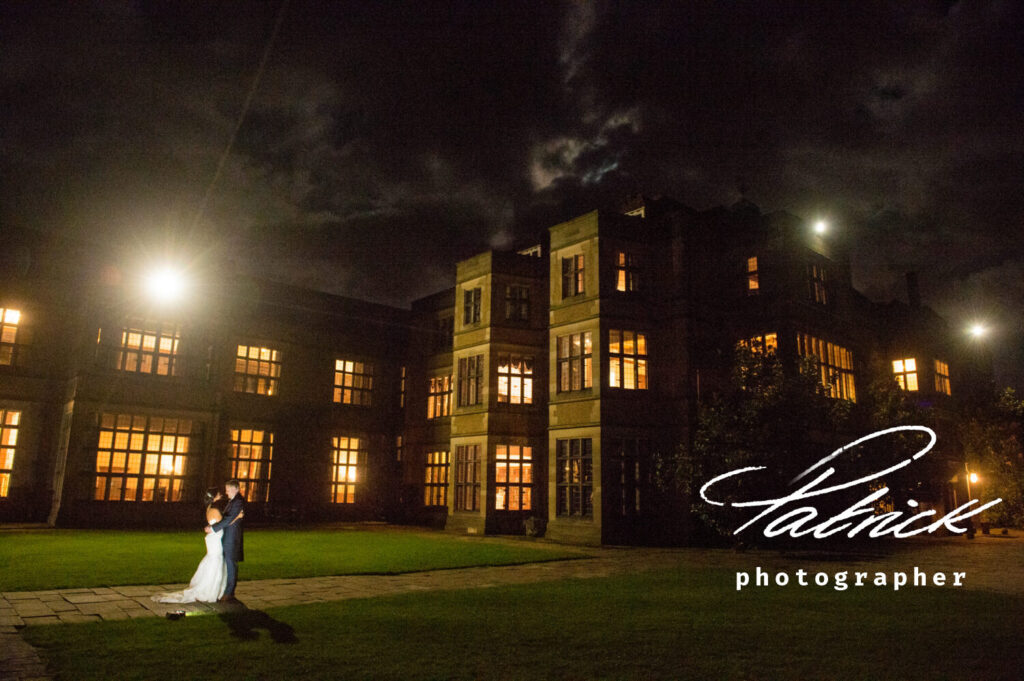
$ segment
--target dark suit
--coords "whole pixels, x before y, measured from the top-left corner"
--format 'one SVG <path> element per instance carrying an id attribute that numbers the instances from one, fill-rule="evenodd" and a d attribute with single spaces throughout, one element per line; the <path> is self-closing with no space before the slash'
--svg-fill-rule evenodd
<path id="1" fill-rule="evenodd" d="M 226 503 L 222 516 L 222 520 L 210 526 L 213 531 L 223 530 L 222 541 L 225 562 L 227 569 L 227 582 L 224 595 L 233 597 L 237 579 L 237 563 L 244 561 L 243 523 L 245 519 L 238 519 L 238 515 L 244 510 L 245 502 L 240 493 Z"/>

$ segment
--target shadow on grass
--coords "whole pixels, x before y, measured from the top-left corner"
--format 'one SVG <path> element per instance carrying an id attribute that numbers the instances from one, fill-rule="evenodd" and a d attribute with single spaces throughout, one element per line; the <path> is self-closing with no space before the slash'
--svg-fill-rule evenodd
<path id="1" fill-rule="evenodd" d="M 242 640 L 250 641 L 259 639 L 258 629 L 265 629 L 275 643 L 295 644 L 299 642 L 294 630 L 290 625 L 276 620 L 263 611 L 249 609 L 242 606 L 236 610 L 222 613 L 218 616 L 231 629 L 231 635 Z"/>

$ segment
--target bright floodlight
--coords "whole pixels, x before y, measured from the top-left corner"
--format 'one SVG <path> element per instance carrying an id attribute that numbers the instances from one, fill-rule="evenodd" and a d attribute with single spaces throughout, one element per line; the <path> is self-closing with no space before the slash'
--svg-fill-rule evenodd
<path id="1" fill-rule="evenodd" d="M 828 223 L 823 220 L 818 220 L 814 225 L 814 232 L 818 234 L 824 234 L 828 229 Z"/>
<path id="2" fill-rule="evenodd" d="M 167 304 L 175 302 L 181 298 L 184 292 L 186 284 L 182 273 L 169 267 L 164 267 L 151 272 L 145 279 L 145 288 L 148 295 L 157 302 Z"/>
<path id="3" fill-rule="evenodd" d="M 970 326 L 968 331 L 972 337 L 979 338 L 983 336 L 987 333 L 987 328 L 979 323 L 975 323 Z"/>
<path id="4" fill-rule="evenodd" d="M 975 473 L 970 473 L 969 478 L 971 483 L 973 484 L 978 482 L 979 476 Z"/>

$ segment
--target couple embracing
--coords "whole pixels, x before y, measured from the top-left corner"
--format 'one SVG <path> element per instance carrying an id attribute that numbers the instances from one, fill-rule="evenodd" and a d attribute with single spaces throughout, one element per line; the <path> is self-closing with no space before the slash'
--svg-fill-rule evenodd
<path id="1" fill-rule="evenodd" d="M 204 528 L 206 552 L 188 586 L 184 591 L 154 595 L 153 600 L 166 603 L 212 602 L 236 602 L 234 594 L 237 578 L 237 563 L 244 560 L 243 525 L 245 501 L 239 491 L 239 482 L 233 479 L 225 482 L 224 491 L 227 501 L 215 488 L 206 492 L 205 499 L 207 524 Z"/>

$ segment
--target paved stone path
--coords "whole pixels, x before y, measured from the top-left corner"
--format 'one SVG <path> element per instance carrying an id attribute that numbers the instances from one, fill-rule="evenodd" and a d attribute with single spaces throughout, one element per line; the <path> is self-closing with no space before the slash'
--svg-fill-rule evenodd
<path id="1" fill-rule="evenodd" d="M 518 565 L 450 569 L 390 575 L 362 575 L 240 581 L 235 594 L 248 609 L 259 610 L 272 607 L 361 598 L 418 591 L 477 588 L 573 578 L 598 577 L 644 569 L 650 570 L 679 564 L 682 557 L 678 552 L 643 550 L 591 550 L 584 558 Z M 169 612 L 183 610 L 187 613 L 219 612 L 230 606 L 197 603 L 173 604 L 154 602 L 150 596 L 163 592 L 183 590 L 188 584 L 165 584 L 159 585 L 66 589 L 22 592 L 3 592 L 0 596 L 0 628 L 164 616 Z"/>
<path id="2" fill-rule="evenodd" d="M 725 550 L 619 548 L 579 549 L 585 555 L 578 559 L 505 566 L 450 569 L 391 575 L 367 575 L 240 581 L 236 593 L 242 605 L 156 603 L 150 597 L 156 593 L 183 590 L 187 584 L 64 589 L 0 593 L 0 679 L 23 681 L 48 678 L 39 656 L 17 633 L 21 627 L 43 624 L 76 623 L 166 616 L 169 611 L 182 610 L 189 614 L 214 614 L 244 607 L 251 610 L 431 590 L 455 590 L 578 578 L 590 578 L 683 566 L 750 570 L 759 565 L 780 570 L 796 567 L 833 572 L 863 564 L 860 568 L 908 570 L 915 565 L 927 570 L 968 570 L 967 587 L 1024 595 L 1024 541 L 979 536 L 973 543 L 960 538 L 905 543 L 906 550 L 878 557 L 823 558 L 812 554 L 741 553 Z"/>
<path id="3" fill-rule="evenodd" d="M 15 681 L 35 681 L 47 679 L 44 664 L 33 649 L 17 633 L 21 627 L 45 624 L 76 623 L 166 616 L 170 611 L 185 611 L 186 615 L 219 613 L 241 608 L 259 611 L 269 607 L 304 604 L 420 591 L 465 589 L 575 578 L 589 578 L 676 565 L 681 561 L 679 552 L 621 549 L 591 550 L 584 558 L 518 565 L 451 569 L 391 575 L 367 575 L 240 581 L 236 591 L 241 605 L 203 604 L 169 604 L 154 602 L 150 596 L 158 593 L 183 590 L 187 584 L 64 589 L 20 592 L 3 592 L 0 596 L 0 679 Z"/>

